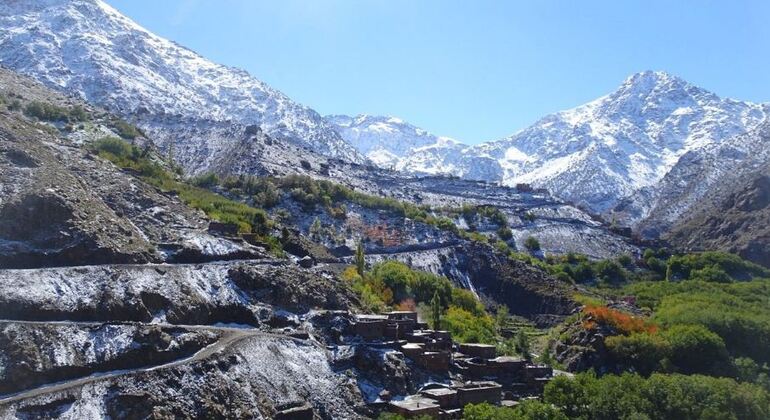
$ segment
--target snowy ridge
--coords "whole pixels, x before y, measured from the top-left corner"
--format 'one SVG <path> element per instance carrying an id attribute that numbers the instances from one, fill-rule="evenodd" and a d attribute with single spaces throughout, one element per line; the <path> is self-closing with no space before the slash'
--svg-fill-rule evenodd
<path id="1" fill-rule="evenodd" d="M 185 48 L 151 33 L 100 0 L 6 0 L 0 4 L 0 63 L 22 73 L 30 75 L 51 86 L 73 92 L 90 102 L 103 106 L 133 120 L 140 120 L 144 129 L 152 125 L 151 119 L 191 118 L 215 122 L 233 121 L 243 125 L 256 125 L 273 138 L 286 139 L 320 153 L 356 162 L 365 162 L 364 158 L 312 109 L 296 103 L 281 93 L 241 70 L 216 64 Z"/>
<path id="2" fill-rule="evenodd" d="M 354 117 L 339 115 L 325 116 L 326 121 L 333 125 L 343 138 L 378 166 L 386 168 L 426 174 L 452 173 L 456 167 L 451 163 L 455 155 L 467 147 L 452 138 L 435 135 L 395 117 L 389 116 L 372 116 L 364 114 Z"/>
<path id="3" fill-rule="evenodd" d="M 633 195 L 644 189 L 654 189 L 685 154 L 720 144 L 727 139 L 756 129 L 768 116 L 768 104 L 756 104 L 725 99 L 664 72 L 645 71 L 631 76 L 614 92 L 578 107 L 546 116 L 529 127 L 501 140 L 470 146 L 455 143 L 442 144 L 433 137 L 429 140 L 419 134 L 426 132 L 399 120 L 395 130 L 378 130 L 382 117 L 367 117 L 360 123 L 361 117 L 334 117 L 334 121 L 347 118 L 355 123 L 343 125 L 339 133 L 363 153 L 384 150 L 388 152 L 387 166 L 418 173 L 445 173 L 472 179 L 501 182 L 507 185 L 526 183 L 546 188 L 559 197 L 585 206 L 597 212 L 608 212 L 622 199 Z M 412 146 L 424 139 L 431 144 L 420 147 Z M 379 121 L 374 126 L 366 121 Z"/>

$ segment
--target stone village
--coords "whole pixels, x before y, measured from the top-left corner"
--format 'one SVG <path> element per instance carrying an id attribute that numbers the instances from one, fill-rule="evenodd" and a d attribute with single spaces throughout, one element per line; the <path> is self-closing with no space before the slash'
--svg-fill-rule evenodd
<path id="1" fill-rule="evenodd" d="M 428 324 L 420 321 L 416 312 L 408 311 L 394 311 L 384 314 L 365 314 L 355 315 L 344 333 L 357 354 L 367 353 L 372 357 L 355 357 L 354 366 L 362 370 L 373 370 L 373 366 L 389 356 L 402 357 L 410 363 L 412 371 L 421 371 L 421 387 L 405 396 L 402 389 L 390 389 L 386 384 L 374 390 L 368 405 L 375 411 L 396 413 L 406 418 L 424 416 L 441 419 L 459 419 L 462 415 L 462 408 L 467 404 L 484 402 L 496 405 L 515 406 L 520 399 L 533 398 L 542 393 L 544 386 L 553 376 L 553 368 L 543 364 L 534 364 L 522 358 L 498 355 L 496 345 L 454 342 L 449 332 L 428 329 Z M 328 345 L 330 351 L 338 350 L 338 346 Z M 297 419 L 305 417 L 290 416 Z"/>

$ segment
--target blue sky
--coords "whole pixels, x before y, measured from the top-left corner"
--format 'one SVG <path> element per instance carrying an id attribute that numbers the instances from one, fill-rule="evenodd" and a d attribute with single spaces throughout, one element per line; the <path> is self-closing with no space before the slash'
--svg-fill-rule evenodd
<path id="1" fill-rule="evenodd" d="M 629 74 L 644 70 L 665 70 L 725 97 L 761 102 L 770 100 L 770 1 L 649 0 L 631 1 L 538 1 L 368 0 L 106 0 L 151 31 L 184 45 L 219 63 L 239 67 L 322 114 L 381 114 L 398 116 L 432 132 L 472 143 L 500 138 L 525 127 L 546 114 L 581 104 L 614 90 Z"/>

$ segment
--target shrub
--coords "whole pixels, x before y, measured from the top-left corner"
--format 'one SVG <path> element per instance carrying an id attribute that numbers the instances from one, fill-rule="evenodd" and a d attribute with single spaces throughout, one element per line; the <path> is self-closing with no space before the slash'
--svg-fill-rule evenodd
<path id="1" fill-rule="evenodd" d="M 631 370 L 647 376 L 654 372 L 661 370 L 661 361 L 670 356 L 670 345 L 668 341 L 658 334 L 645 333 L 633 333 L 627 336 L 622 335 L 616 336 L 611 336 L 606 339 L 605 343 L 613 361 L 621 370 Z"/>
<path id="2" fill-rule="evenodd" d="M 623 312 L 603 306 L 596 306 L 588 305 L 583 310 L 585 320 L 583 324 L 584 328 L 589 329 L 593 329 L 600 325 L 608 326 L 616 330 L 620 334 L 626 335 L 637 332 L 645 332 L 652 333 L 657 331 L 657 326 L 640 317 L 633 316 Z"/>
<path id="3" fill-rule="evenodd" d="M 7 104 L 7 109 L 10 111 L 14 112 L 19 111 L 22 109 L 22 105 L 20 101 L 18 99 L 14 99 Z"/>
<path id="4" fill-rule="evenodd" d="M 501 227 L 497 230 L 498 237 L 499 236 L 503 241 L 507 241 L 513 238 L 512 230 L 509 227 L 505 226 Z"/>
<path id="5" fill-rule="evenodd" d="M 435 226 L 440 229 L 452 232 L 456 232 L 459 230 L 458 229 L 454 222 L 450 219 L 446 217 L 441 217 L 436 219 Z"/>
<path id="6" fill-rule="evenodd" d="M 592 265 L 586 261 L 581 261 L 573 271 L 573 277 L 576 282 L 585 282 L 590 280 L 594 278 L 594 271 Z"/>
<path id="7" fill-rule="evenodd" d="M 686 280 L 691 278 L 692 271 L 699 272 L 707 277 L 714 276 L 718 281 L 723 282 L 724 276 L 719 272 L 725 272 L 732 280 L 748 280 L 759 277 L 770 277 L 770 270 L 753 263 L 746 261 L 735 255 L 721 252 L 704 252 L 677 256 L 672 256 L 668 261 L 666 278 L 670 281 Z M 704 273 L 703 269 L 708 269 Z"/>
<path id="8" fill-rule="evenodd" d="M 539 251 L 541 249 L 539 241 L 534 237 L 530 236 L 525 240 L 524 245 L 527 249 L 533 252 L 535 251 Z"/>
<path id="9" fill-rule="evenodd" d="M 218 185 L 220 181 L 218 175 L 212 172 L 208 172 L 194 177 L 191 181 L 192 184 L 198 187 L 205 188 L 211 188 Z"/>
<path id="10" fill-rule="evenodd" d="M 24 112 L 27 116 L 36 118 L 40 120 L 49 121 L 57 121 L 66 122 L 70 120 L 68 109 L 44 102 L 34 101 L 29 103 L 28 103 L 24 110 Z"/>
<path id="11" fill-rule="evenodd" d="M 628 279 L 628 275 L 625 269 L 621 265 L 614 261 L 610 260 L 601 260 L 596 265 L 595 271 L 598 279 L 603 282 L 611 284 L 618 284 L 626 282 Z"/>
<path id="12" fill-rule="evenodd" d="M 663 337 L 668 341 L 670 349 L 670 361 L 678 368 L 681 373 L 701 373 L 718 375 L 725 372 L 730 363 L 725 343 L 718 335 L 699 325 L 676 325 L 662 332 Z"/>
<path id="13" fill-rule="evenodd" d="M 454 288 L 451 291 L 451 298 L 452 304 L 473 314 L 479 316 L 485 314 L 485 309 L 483 305 L 470 290 Z"/>
<path id="14" fill-rule="evenodd" d="M 463 419 L 470 420 L 567 420 L 567 416 L 551 405 L 534 400 L 522 401 L 516 408 L 500 407 L 494 406 L 487 403 L 473 404 L 467 404 L 463 410 Z"/>
<path id="15" fill-rule="evenodd" d="M 755 280 L 748 282 L 741 282 L 725 284 L 700 281 L 666 282 L 647 282 L 631 284 L 625 287 L 624 293 L 635 296 L 638 305 L 645 306 L 655 309 L 654 320 L 665 327 L 672 327 L 676 325 L 701 325 L 721 337 L 732 357 L 749 357 L 760 362 L 770 362 L 770 313 L 767 309 L 767 300 L 770 295 L 770 280 Z"/>
<path id="16" fill-rule="evenodd" d="M 125 139 L 132 140 L 142 135 L 142 133 L 134 126 L 122 120 L 118 119 L 113 121 L 111 125 L 120 137 Z"/>

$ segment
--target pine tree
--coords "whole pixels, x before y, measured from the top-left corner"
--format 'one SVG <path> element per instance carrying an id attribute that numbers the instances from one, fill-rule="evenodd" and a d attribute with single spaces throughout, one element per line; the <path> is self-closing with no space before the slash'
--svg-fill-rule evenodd
<path id="1" fill-rule="evenodd" d="M 363 245 L 362 241 L 358 241 L 355 257 L 355 261 L 358 274 L 363 277 L 365 272 L 365 257 Z"/>
<path id="2" fill-rule="evenodd" d="M 431 311 L 433 326 L 434 329 L 440 329 L 441 307 L 441 300 L 439 296 L 438 291 L 435 291 L 433 297 L 431 301 Z"/>

